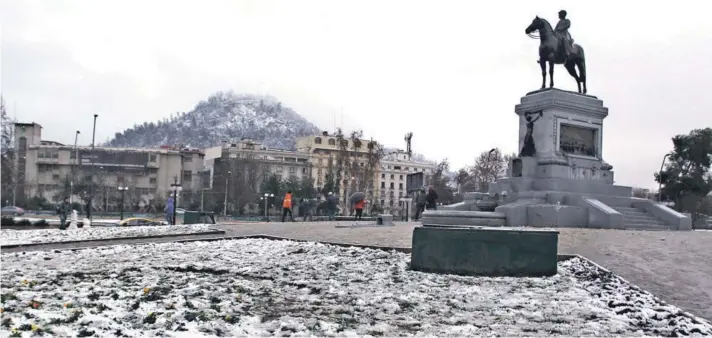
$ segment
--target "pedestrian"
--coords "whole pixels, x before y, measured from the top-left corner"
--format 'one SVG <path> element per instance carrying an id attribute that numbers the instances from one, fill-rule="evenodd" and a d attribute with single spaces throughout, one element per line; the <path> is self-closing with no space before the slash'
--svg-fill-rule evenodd
<path id="1" fill-rule="evenodd" d="M 170 225 L 174 224 L 174 219 L 173 215 L 174 211 L 174 201 L 172 197 L 169 197 L 167 200 L 166 205 L 164 209 L 166 222 Z"/>
<path id="2" fill-rule="evenodd" d="M 426 200 L 426 210 L 436 210 L 437 200 L 438 202 L 438 196 L 436 192 L 432 186 L 430 186 L 428 190 L 428 192 L 425 198 Z"/>
<path id="3" fill-rule="evenodd" d="M 294 220 L 292 212 L 292 192 L 288 191 L 285 195 L 283 202 L 282 222 L 285 222 L 285 218 L 287 214 L 289 214 L 291 221 L 294 222 Z"/>
<path id="4" fill-rule="evenodd" d="M 59 217 L 60 221 L 60 230 L 65 230 L 66 228 L 66 223 L 68 215 L 70 215 L 71 211 L 71 205 L 69 202 L 69 197 L 66 197 L 63 202 L 59 205 L 58 210 Z"/>
<path id="5" fill-rule="evenodd" d="M 365 206 L 365 199 L 362 199 L 354 203 L 355 213 L 355 220 L 362 220 L 363 210 Z"/>
<path id="6" fill-rule="evenodd" d="M 337 210 L 337 206 L 338 198 L 337 196 L 333 195 L 333 192 L 329 192 L 327 199 L 327 208 L 328 218 L 329 220 L 333 220 L 335 218 L 335 214 Z"/>
<path id="7" fill-rule="evenodd" d="M 308 218 L 309 221 L 313 220 L 312 219 L 312 208 L 314 203 L 312 200 L 308 199 L 302 199 L 302 204 L 301 202 L 300 206 L 303 206 L 303 221 L 306 222 Z"/>
<path id="8" fill-rule="evenodd" d="M 417 191 L 416 200 L 416 210 L 414 218 L 417 222 L 421 215 L 422 217 L 422 213 L 425 209 L 426 203 L 426 194 L 425 189 L 421 188 Z"/>

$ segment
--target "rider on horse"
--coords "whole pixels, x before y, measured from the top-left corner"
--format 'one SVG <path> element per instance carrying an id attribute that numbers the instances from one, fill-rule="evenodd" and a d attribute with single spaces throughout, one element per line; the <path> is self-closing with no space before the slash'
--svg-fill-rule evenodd
<path id="1" fill-rule="evenodd" d="M 567 12 L 564 9 L 558 12 L 559 20 L 555 28 L 555 33 L 560 42 L 560 46 L 563 45 L 566 58 L 568 59 L 570 55 L 572 47 L 573 40 L 568 30 L 570 28 L 571 24 L 569 19 L 566 19 Z"/>

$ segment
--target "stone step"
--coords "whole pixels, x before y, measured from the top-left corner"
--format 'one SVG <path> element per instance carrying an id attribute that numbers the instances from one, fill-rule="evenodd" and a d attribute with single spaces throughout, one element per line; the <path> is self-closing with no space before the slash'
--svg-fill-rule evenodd
<path id="1" fill-rule="evenodd" d="M 626 229 L 641 230 L 658 230 L 660 231 L 671 230 L 673 229 L 669 226 L 664 224 L 639 224 L 633 223 L 635 224 L 624 224 L 624 228 Z"/>
<path id="2" fill-rule="evenodd" d="M 655 225 L 666 226 L 668 225 L 664 222 L 659 220 L 624 220 L 623 224 L 628 225 Z"/>
<path id="3" fill-rule="evenodd" d="M 627 207 L 615 206 L 611 208 L 621 211 L 639 211 L 643 212 L 643 210 L 638 208 L 632 207 Z"/>
<path id="4" fill-rule="evenodd" d="M 638 215 L 630 214 L 623 214 L 623 218 L 627 220 L 627 219 L 634 220 L 658 220 L 657 218 L 651 215 L 645 214 Z"/>

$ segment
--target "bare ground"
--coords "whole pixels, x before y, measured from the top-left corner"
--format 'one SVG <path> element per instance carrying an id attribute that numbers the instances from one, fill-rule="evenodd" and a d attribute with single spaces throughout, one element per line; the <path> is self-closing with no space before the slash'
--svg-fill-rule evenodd
<path id="1" fill-rule="evenodd" d="M 605 267 L 655 295 L 667 302 L 680 307 L 698 316 L 712 320 L 712 232 L 670 231 L 639 231 L 561 228 L 559 238 L 559 253 L 582 255 Z M 398 223 L 393 227 L 335 228 L 333 223 L 313 223 L 225 224 L 219 226 L 230 236 L 257 234 L 273 235 L 295 239 L 378 246 L 401 247 L 407 248 L 411 246 L 412 229 L 420 223 Z M 340 222 L 346 226 L 353 222 Z"/>

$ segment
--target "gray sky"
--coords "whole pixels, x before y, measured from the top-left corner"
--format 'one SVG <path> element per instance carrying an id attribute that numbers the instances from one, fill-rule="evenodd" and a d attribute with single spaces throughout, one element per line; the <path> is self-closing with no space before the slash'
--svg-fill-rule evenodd
<path id="1" fill-rule="evenodd" d="M 103 141 L 136 123 L 160 119 L 175 112 L 191 110 L 198 101 L 219 90 L 273 95 L 319 126 L 329 130 L 341 123 L 348 130 L 357 128 L 388 145 L 403 147 L 403 134 L 412 130 L 414 150 L 434 159 L 449 158 L 455 167 L 470 164 L 478 153 L 497 146 L 510 153 L 516 151 L 518 129 L 514 106 L 522 95 L 540 86 L 540 72 L 536 60 L 538 41 L 529 39 L 523 31 L 537 14 L 555 24 L 557 11 L 566 8 L 572 22 L 571 35 L 586 49 L 589 93 L 603 99 L 611 113 L 604 123 L 604 159 L 614 166 L 618 184 L 654 187 L 652 172 L 658 170 L 663 154 L 671 149 L 671 136 L 712 125 L 712 26 L 709 22 L 710 3 L 702 1 L 661 2 L 643 8 L 632 1 L 369 1 L 207 0 L 201 1 L 5 0 L 0 3 L 2 29 L 1 90 L 11 114 L 21 121 L 42 123 L 44 138 L 72 144 L 75 129 L 81 129 L 80 143 L 91 143 L 92 114 L 98 112 L 97 139 Z M 556 87 L 575 90 L 575 83 L 560 65 L 555 70 Z"/>

